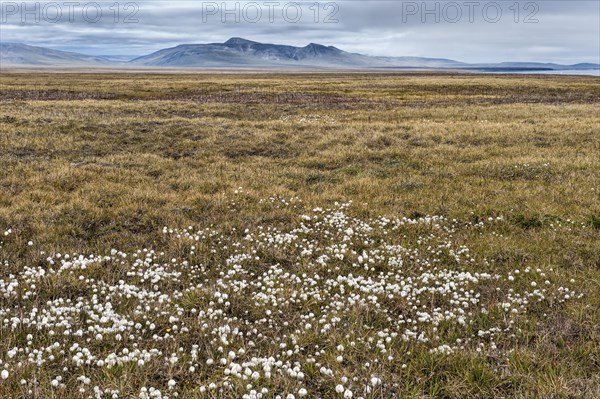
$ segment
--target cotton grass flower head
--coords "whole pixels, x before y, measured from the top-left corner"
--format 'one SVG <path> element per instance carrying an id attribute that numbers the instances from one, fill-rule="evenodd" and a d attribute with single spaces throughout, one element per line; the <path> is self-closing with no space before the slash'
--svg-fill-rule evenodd
<path id="1" fill-rule="evenodd" d="M 557 273 L 542 268 L 522 266 L 510 272 L 496 273 L 490 262 L 457 237 L 457 232 L 479 235 L 482 229 L 502 228 L 505 219 L 465 222 L 434 215 L 414 217 L 358 216 L 351 203 L 307 209 L 301 201 L 274 197 L 261 203 L 265 208 L 288 212 L 289 224 L 268 223 L 233 231 L 211 226 L 161 229 L 166 248 L 145 248 L 124 252 L 110 247 L 104 254 L 47 253 L 38 264 L 14 265 L 8 261 L 0 281 L 0 327 L 2 334 L 21 337 L 4 346 L 0 376 L 31 384 L 31 372 L 48 374 L 47 388 L 54 391 L 74 387 L 84 397 L 121 395 L 105 382 L 89 376 L 127 371 L 130 377 L 157 373 L 169 379 L 152 381 L 152 386 L 132 387 L 140 398 L 175 398 L 193 380 L 196 392 L 218 398 L 238 394 L 246 398 L 307 397 L 312 384 L 333 384 L 336 396 L 351 398 L 366 390 L 384 394 L 393 390 L 393 381 L 380 371 L 393 364 L 396 370 L 406 370 L 414 350 L 436 357 L 454 356 L 464 350 L 499 357 L 508 354 L 498 340 L 518 342 L 520 321 L 527 319 L 531 311 L 548 311 L 548 302 L 559 305 L 582 296 L 568 283 L 557 285 Z M 356 352 L 364 358 L 356 368 Z M 48 287 L 60 286 L 49 295 Z M 3 239 L 12 240 L 12 231 Z M 244 197 L 241 189 L 235 198 Z"/>

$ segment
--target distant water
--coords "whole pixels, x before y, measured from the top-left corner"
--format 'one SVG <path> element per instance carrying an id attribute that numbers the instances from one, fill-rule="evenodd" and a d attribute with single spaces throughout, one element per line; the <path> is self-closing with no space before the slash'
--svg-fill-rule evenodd
<path id="1" fill-rule="evenodd" d="M 538 74 L 561 75 L 574 75 L 595 76 L 600 77 L 600 70 L 530 70 L 520 71 L 498 71 L 490 72 L 488 73 L 503 74 Z"/>

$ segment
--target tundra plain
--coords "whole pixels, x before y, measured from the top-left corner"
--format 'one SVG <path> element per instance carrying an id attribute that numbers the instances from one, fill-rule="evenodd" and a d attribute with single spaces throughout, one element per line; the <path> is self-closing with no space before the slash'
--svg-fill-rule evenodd
<path id="1" fill-rule="evenodd" d="M 0 80 L 0 397 L 5 398 L 518 398 L 599 398 L 600 390 L 600 80 L 594 77 L 385 73 L 1 73 Z"/>

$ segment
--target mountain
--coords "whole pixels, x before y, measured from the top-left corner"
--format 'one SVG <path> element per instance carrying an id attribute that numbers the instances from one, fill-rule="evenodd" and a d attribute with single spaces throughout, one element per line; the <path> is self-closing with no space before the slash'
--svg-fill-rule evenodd
<path id="1" fill-rule="evenodd" d="M 511 62 L 470 64 L 448 59 L 441 58 L 368 56 L 344 51 L 332 46 L 311 43 L 303 47 L 275 44 L 267 44 L 236 37 L 234 37 L 223 43 L 195 44 L 183 44 L 175 47 L 163 49 L 150 54 L 132 59 L 126 56 L 93 56 L 14 43 L 0 43 L 0 65 L 8 66 L 102 67 L 131 68 L 141 67 L 190 68 L 214 67 L 219 68 L 338 68 L 347 69 L 396 68 L 462 70 L 496 72 L 496 71 L 509 72 L 547 70 L 599 70 L 600 65 L 585 63 L 569 65 L 529 62 Z"/>
<path id="2" fill-rule="evenodd" d="M 335 47 L 312 43 L 304 47 L 297 47 L 286 45 L 266 44 L 235 37 L 223 43 L 197 44 L 186 44 L 161 50 L 146 56 L 140 57 L 129 62 L 134 65 L 169 67 L 265 67 L 269 66 L 278 67 L 286 66 L 327 67 L 363 67 L 392 66 L 389 62 L 372 57 L 345 52 Z"/>
<path id="3" fill-rule="evenodd" d="M 27 66 L 94 66 L 111 65 L 113 61 L 104 57 L 98 56 L 93 56 L 71 52 L 56 50 L 16 43 L 8 43 L 0 42 L 0 62 L 2 66 L 20 65 Z"/>
<path id="4" fill-rule="evenodd" d="M 286 45 L 260 43 L 237 37 L 234 37 L 223 43 L 197 44 L 186 44 L 160 50 L 151 54 L 133 59 L 129 63 L 133 65 L 155 67 L 291 67 L 356 68 L 425 68 L 516 71 L 531 70 L 599 69 L 599 64 L 587 64 L 565 65 L 529 62 L 510 62 L 491 64 L 470 64 L 442 58 L 404 57 L 376 57 L 346 52 L 335 47 L 311 43 L 303 48 Z"/>

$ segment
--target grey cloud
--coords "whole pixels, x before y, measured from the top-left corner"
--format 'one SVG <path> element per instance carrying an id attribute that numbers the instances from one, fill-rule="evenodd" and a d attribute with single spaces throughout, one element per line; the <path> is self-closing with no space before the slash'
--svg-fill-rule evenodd
<path id="1" fill-rule="evenodd" d="M 433 15 L 428 15 L 425 22 L 421 21 L 422 1 L 376 1 L 338 1 L 337 23 L 322 23 L 327 13 L 321 7 L 318 24 L 313 21 L 314 10 L 309 8 L 314 2 L 296 2 L 302 5 L 303 17 L 298 23 L 286 22 L 279 7 L 272 22 L 268 20 L 268 10 L 263 1 L 256 1 L 263 9 L 262 19 L 256 23 L 245 21 L 233 22 L 230 14 L 227 23 L 221 22 L 221 14 L 203 16 L 203 1 L 137 1 L 140 10 L 135 16 L 140 23 L 113 23 L 110 6 L 115 2 L 99 2 L 105 14 L 98 23 L 90 23 L 79 17 L 72 22 L 52 23 L 21 23 L 18 14 L 1 25 L 2 41 L 10 41 L 94 54 L 124 54 L 141 55 L 163 48 L 185 43 L 221 42 L 233 36 L 240 36 L 259 41 L 303 45 L 313 42 L 336 46 L 345 50 L 373 55 L 444 57 L 470 62 L 527 61 L 542 61 L 566 63 L 583 62 L 600 62 L 600 6 L 598 1 L 538 1 L 537 23 L 523 23 L 523 19 L 531 9 L 524 10 L 525 2 L 520 2 L 519 22 L 514 23 L 513 1 L 495 1 L 502 7 L 503 17 L 496 23 L 487 22 L 482 15 L 483 5 L 493 2 L 481 1 L 475 9 L 475 20 L 470 22 L 465 1 L 439 1 L 439 10 L 451 3 L 460 6 L 463 16 L 455 23 L 445 22 L 442 14 L 440 23 L 435 23 Z M 427 7 L 433 10 L 436 3 L 429 0 Z M 126 13 L 122 9 L 118 18 L 123 19 Z M 251 2 L 239 1 L 241 8 Z M 407 11 L 414 11 L 416 5 L 416 14 L 405 15 Z M 231 9 L 236 2 L 227 2 Z M 322 7 L 328 2 L 319 3 Z M 120 2 L 121 7 L 127 2 Z"/>

